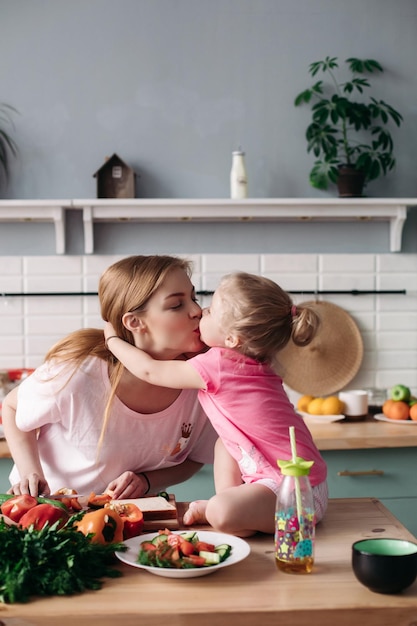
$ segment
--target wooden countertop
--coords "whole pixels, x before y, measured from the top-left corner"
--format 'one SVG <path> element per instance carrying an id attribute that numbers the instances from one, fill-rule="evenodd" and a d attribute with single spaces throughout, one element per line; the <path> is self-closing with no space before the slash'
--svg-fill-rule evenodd
<path id="1" fill-rule="evenodd" d="M 383 448 L 412 447 L 417 446 L 417 423 L 413 422 L 409 424 L 388 423 L 375 420 L 372 416 L 368 416 L 366 420 L 357 422 L 349 422 L 345 420 L 329 423 L 315 423 L 314 416 L 305 420 L 319 449 L 324 450 L 343 450 L 377 448 Z M 0 458 L 10 458 L 10 453 L 5 440 L 0 440 Z"/>
<path id="2" fill-rule="evenodd" d="M 327 515 L 317 528 L 315 564 L 311 575 L 292 575 L 279 572 L 275 565 L 272 536 L 260 535 L 249 539 L 251 553 L 243 562 L 204 577 L 189 579 L 171 579 L 163 578 L 121 563 L 122 578 L 106 579 L 102 590 L 69 597 L 37 599 L 22 605 L 0 605 L 0 623 L 5 626 L 74 626 L 113 626 L 119 623 L 125 626 L 163 626 L 174 623 L 178 626 L 252 626 L 257 623 L 263 626 L 311 626 L 316 623 L 322 626 L 350 626 L 355 623 L 370 626 L 385 624 L 408 625 L 415 622 L 417 613 L 417 580 L 407 591 L 397 595 L 376 594 L 361 585 L 355 578 L 351 568 L 351 545 L 353 541 L 365 537 L 385 536 L 415 539 L 377 499 L 338 499 L 330 501 Z M 184 505 L 179 504 L 179 511 L 184 510 Z"/>
<path id="3" fill-rule="evenodd" d="M 343 450 L 377 448 L 385 448 L 412 447 L 417 446 L 417 422 L 411 422 L 406 424 L 393 422 L 389 423 L 375 420 L 373 416 L 369 416 L 363 421 L 352 422 L 344 420 L 330 423 L 315 423 L 314 416 L 305 420 L 312 434 L 316 444 L 320 450 Z"/>

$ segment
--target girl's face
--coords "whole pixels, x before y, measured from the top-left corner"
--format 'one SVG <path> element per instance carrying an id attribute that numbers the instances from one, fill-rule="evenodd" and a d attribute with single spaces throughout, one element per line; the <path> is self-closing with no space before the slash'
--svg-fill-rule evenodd
<path id="1" fill-rule="evenodd" d="M 200 323 L 201 340 L 208 346 L 213 347 L 225 347 L 227 337 L 226 333 L 222 328 L 223 305 L 218 289 L 214 293 L 210 307 L 203 309 L 203 314 Z"/>
<path id="2" fill-rule="evenodd" d="M 162 360 L 173 359 L 184 353 L 190 353 L 199 352 L 205 347 L 200 338 L 199 324 L 201 316 L 201 309 L 196 300 L 194 287 L 186 273 L 179 268 L 170 272 L 163 283 L 149 300 L 145 311 L 139 315 L 142 322 L 140 330 L 135 335 L 136 345 L 155 357 Z"/>

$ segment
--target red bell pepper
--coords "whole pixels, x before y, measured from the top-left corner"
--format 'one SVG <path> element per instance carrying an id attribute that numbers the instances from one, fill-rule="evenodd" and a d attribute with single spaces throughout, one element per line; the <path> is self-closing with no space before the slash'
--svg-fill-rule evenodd
<path id="1" fill-rule="evenodd" d="M 62 527 L 68 519 L 68 515 L 63 508 L 46 503 L 38 504 L 27 511 L 19 520 L 19 527 L 28 528 L 33 525 L 35 530 L 41 530 L 48 523 L 51 527 L 54 523 L 59 521 L 58 528 Z"/>
<path id="2" fill-rule="evenodd" d="M 8 499 L 1 506 L 1 513 L 11 520 L 15 522 L 19 522 L 22 516 L 32 508 L 37 506 L 38 502 L 36 498 L 28 494 L 21 494 Z"/>
<path id="3" fill-rule="evenodd" d="M 110 505 L 106 505 L 106 507 L 116 511 L 123 521 L 123 536 L 124 540 L 137 536 L 141 533 L 144 525 L 144 519 L 143 514 L 139 507 L 133 503 L 118 503 L 117 501 L 113 501 Z"/>

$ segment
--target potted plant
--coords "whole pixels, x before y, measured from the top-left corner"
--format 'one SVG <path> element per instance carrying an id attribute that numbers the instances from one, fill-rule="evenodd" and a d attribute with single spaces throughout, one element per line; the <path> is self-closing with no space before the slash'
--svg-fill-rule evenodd
<path id="1" fill-rule="evenodd" d="M 0 173 L 3 174 L 6 181 L 7 182 L 9 175 L 9 171 L 10 155 L 17 156 L 17 145 L 13 139 L 7 131 L 7 129 L 10 125 L 13 129 L 12 114 L 18 112 L 13 107 L 4 103 L 0 103 Z"/>
<path id="2" fill-rule="evenodd" d="M 327 190 L 329 183 L 338 184 L 339 196 L 360 196 L 366 183 L 386 174 L 394 168 L 393 141 L 387 126 L 391 121 L 399 127 L 403 119 L 401 114 L 386 102 L 371 97 L 367 100 L 360 96 L 371 86 L 366 75 L 384 71 L 376 60 L 351 58 L 346 59 L 351 78 L 345 82 L 340 82 L 334 71 L 339 67 L 337 57 L 327 57 L 323 60 L 309 64 L 309 72 L 313 78 L 321 71 L 328 76 L 331 82 L 325 85 L 321 80 L 297 95 L 294 105 L 311 104 L 312 121 L 306 129 L 307 151 L 314 153 L 316 160 L 308 178 L 312 187 Z M 359 186 L 351 190 L 344 187 L 346 177 L 350 179 L 359 178 Z M 356 94 L 360 99 L 353 99 Z"/>

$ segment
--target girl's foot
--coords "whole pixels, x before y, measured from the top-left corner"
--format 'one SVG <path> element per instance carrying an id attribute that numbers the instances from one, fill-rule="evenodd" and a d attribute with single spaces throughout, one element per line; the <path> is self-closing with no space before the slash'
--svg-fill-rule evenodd
<path id="1" fill-rule="evenodd" d="M 198 500 L 190 503 L 188 510 L 184 513 L 183 520 L 184 525 L 203 524 L 207 524 L 206 514 L 207 500 Z"/>

